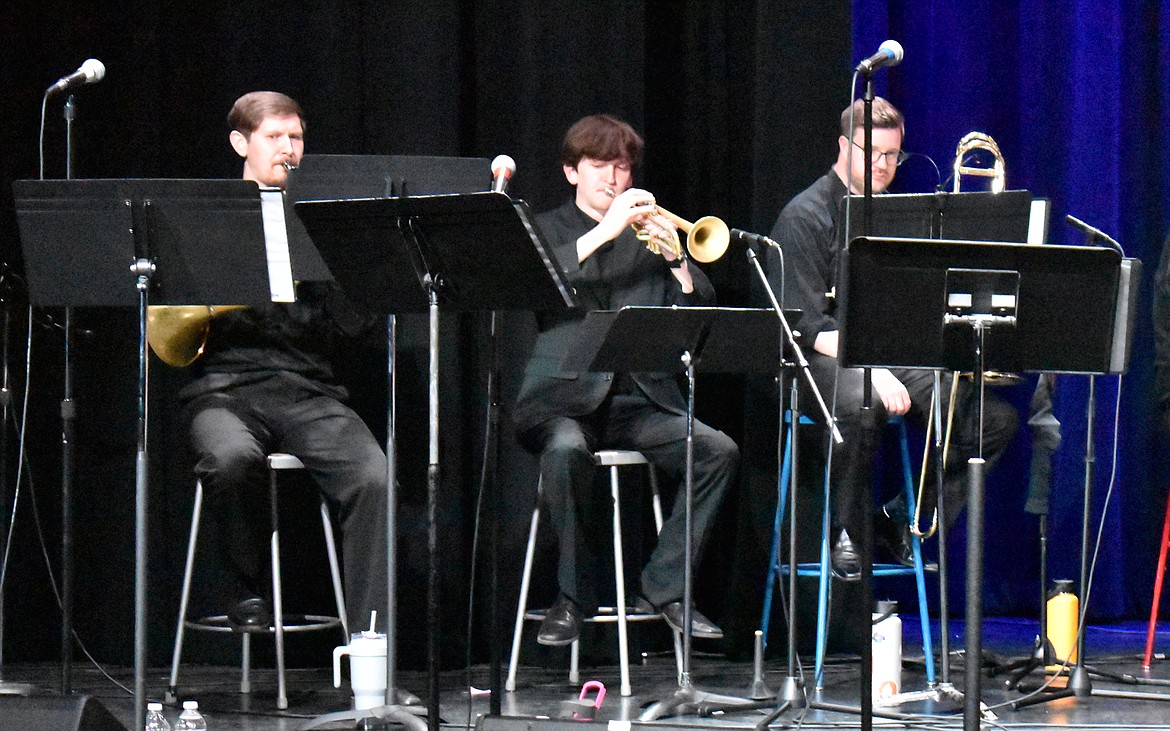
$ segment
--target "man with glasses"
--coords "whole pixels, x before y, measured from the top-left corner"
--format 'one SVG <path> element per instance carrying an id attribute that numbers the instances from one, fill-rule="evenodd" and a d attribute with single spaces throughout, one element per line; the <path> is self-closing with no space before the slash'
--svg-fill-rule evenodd
<path id="1" fill-rule="evenodd" d="M 863 392 L 863 369 L 837 369 L 839 336 L 835 297 L 842 232 L 838 220 L 839 203 L 845 194 L 862 194 L 867 161 L 863 148 L 864 101 L 858 100 L 842 112 L 837 160 L 828 172 L 784 207 L 770 234 L 780 244 L 783 255 L 771 248 L 764 255 L 770 284 L 785 308 L 798 308 L 803 313 L 795 324 L 815 382 L 833 412 L 845 441 L 834 447 L 831 475 L 834 544 L 831 557 L 834 575 L 846 581 L 860 578 L 860 559 L 850 536 L 857 536 L 861 521 L 870 519 L 871 497 L 863 491 L 874 456 L 864 450 L 860 420 Z M 934 374 L 927 370 L 873 368 L 871 372 L 872 384 L 871 401 L 881 424 L 890 415 L 907 415 L 922 420 L 928 417 Z M 872 159 L 872 192 L 879 195 L 889 187 L 906 155 L 902 150 L 904 122 L 899 110 L 879 96 L 873 100 Z M 978 453 L 978 425 L 973 422 L 974 410 L 966 407 L 969 383 L 960 388 L 944 489 L 947 525 L 953 524 L 965 501 L 965 470 L 952 468 Z M 905 499 L 900 495 L 874 513 L 875 538 L 901 563 L 912 566 L 912 545 Z M 1018 420 L 1014 407 L 989 395 L 984 402 L 984 458 L 993 465 L 1014 433 Z M 802 382 L 802 404 L 814 403 Z M 811 408 L 803 409 L 809 417 L 820 418 Z"/>

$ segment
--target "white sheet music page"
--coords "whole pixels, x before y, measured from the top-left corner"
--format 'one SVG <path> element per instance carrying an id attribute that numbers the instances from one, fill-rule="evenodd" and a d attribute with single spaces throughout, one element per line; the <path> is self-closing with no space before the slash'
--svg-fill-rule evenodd
<path id="1" fill-rule="evenodd" d="M 275 188 L 261 189 L 261 202 L 271 299 L 275 302 L 295 302 L 295 287 L 293 279 L 284 211 L 283 191 Z"/>

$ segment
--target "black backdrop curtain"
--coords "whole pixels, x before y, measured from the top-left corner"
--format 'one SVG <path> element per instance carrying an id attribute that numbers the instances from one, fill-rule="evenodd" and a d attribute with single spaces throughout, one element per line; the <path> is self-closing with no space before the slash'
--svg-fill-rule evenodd
<path id="1" fill-rule="evenodd" d="M 645 133 L 649 148 L 639 183 L 654 191 L 666 207 L 691 219 L 712 213 L 741 228 L 766 230 L 782 204 L 832 161 L 835 117 L 847 100 L 850 47 L 849 2 L 505 2 L 500 0 L 404 2 L 49 2 L 0 7 L 3 168 L 0 243 L 11 272 L 21 270 L 10 181 L 37 176 L 37 112 L 42 90 L 91 55 L 107 64 L 107 79 L 77 93 L 76 177 L 238 177 L 240 163 L 227 145 L 226 111 L 237 95 L 255 89 L 279 89 L 298 99 L 307 112 L 309 152 L 491 156 L 508 152 L 520 165 L 511 191 L 541 211 L 570 194 L 557 163 L 560 137 L 572 120 L 600 110 L 620 114 Z M 75 399 L 80 410 L 76 475 L 77 631 L 96 657 L 121 662 L 131 658 L 135 333 L 133 312 L 77 312 Z M 59 406 L 62 364 L 59 312 L 42 312 L 33 328 L 28 452 L 33 489 L 22 490 L 7 581 L 6 658 L 52 658 L 58 619 L 33 519 L 39 520 L 52 569 L 59 572 Z M 462 660 L 474 506 L 482 445 L 485 317 L 444 320 L 442 549 L 445 663 Z M 156 364 L 151 373 L 151 662 L 168 659 L 193 485 L 174 396 L 187 375 Z M 399 443 L 403 512 L 399 635 L 404 668 L 423 663 L 426 328 L 408 318 L 402 327 Z M 734 573 L 757 594 L 764 566 L 753 532 L 739 530 L 745 522 L 771 522 L 767 490 L 733 497 L 724 512 L 726 526 L 706 556 L 700 603 L 726 624 L 751 629 L 759 606 L 728 591 L 727 574 Z M 535 480 L 533 459 L 516 448 L 505 424 L 500 468 L 504 613 L 510 612 Z M 348 360 L 355 405 L 384 433 L 380 354 L 360 352 Z M 700 416 L 739 437 L 743 428 L 735 378 L 701 380 Z M 511 402 L 533 330 L 529 316 L 504 316 L 501 384 L 504 404 Z M 748 270 L 740 249 L 710 268 L 724 304 L 745 301 Z M 49 103 L 45 140 L 47 177 L 64 177 L 61 98 Z M 16 333 L 12 361 L 16 394 L 23 385 L 23 333 Z M 213 596 L 226 593 L 222 574 L 203 577 Z M 4 290 L 18 322 L 25 316 L 18 297 Z M 475 626 L 483 627 L 485 595 L 481 593 Z"/>

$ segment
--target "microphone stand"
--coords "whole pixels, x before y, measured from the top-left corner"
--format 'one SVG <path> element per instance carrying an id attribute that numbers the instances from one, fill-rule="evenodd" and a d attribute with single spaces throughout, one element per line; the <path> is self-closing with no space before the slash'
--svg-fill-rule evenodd
<path id="1" fill-rule="evenodd" d="M 6 525 L 0 517 L 0 546 L 7 547 L 10 533 L 14 530 L 16 509 L 15 501 L 19 491 L 14 492 L 12 511 L 8 510 L 8 494 L 7 490 L 9 470 L 8 460 L 9 446 L 9 410 L 11 403 L 11 397 L 9 373 L 9 350 L 11 311 L 10 295 L 3 288 L 8 285 L 0 282 L 0 297 L 3 301 L 2 325 L 0 323 L 0 511 L 13 517 L 12 522 Z M 4 584 L 0 582 L 0 695 L 30 695 L 35 688 L 30 684 L 5 681 L 4 676 L 3 642 L 5 621 L 4 612 Z"/>
<path id="2" fill-rule="evenodd" d="M 73 479 L 76 405 L 73 398 L 71 352 L 72 308 L 67 306 L 64 310 L 63 379 L 63 394 L 61 404 L 62 429 L 61 434 L 61 486 L 62 496 L 61 519 L 61 666 L 60 687 L 62 695 L 70 695 L 72 691 L 73 575 L 72 487 Z M 73 180 L 73 123 L 75 116 L 74 96 L 69 95 L 64 106 L 64 117 L 66 124 L 66 180 Z"/>
<path id="3" fill-rule="evenodd" d="M 788 607 L 787 658 L 786 679 L 773 702 L 777 705 L 771 713 L 755 727 L 763 730 L 790 708 L 799 704 L 810 708 L 818 705 L 809 702 L 804 689 L 798 681 L 796 667 L 796 590 L 797 566 L 796 551 L 798 488 L 796 458 L 799 428 L 798 387 L 793 383 L 791 399 L 792 428 L 789 449 L 793 455 L 789 491 Z M 824 423 L 829 426 L 834 442 L 839 444 L 843 441 L 840 433 L 813 377 L 807 360 L 764 272 L 755 252 L 749 247 L 747 251 L 748 258 L 767 295 L 771 305 L 781 323 L 785 339 L 785 345 L 791 349 L 798 370 L 809 386 Z"/>

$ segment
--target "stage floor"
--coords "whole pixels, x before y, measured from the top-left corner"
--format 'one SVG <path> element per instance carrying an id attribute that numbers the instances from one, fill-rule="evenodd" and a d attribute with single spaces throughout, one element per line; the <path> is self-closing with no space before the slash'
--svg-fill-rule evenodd
<path id="1" fill-rule="evenodd" d="M 1090 627 L 1086 642 L 1092 680 L 1092 697 L 1061 699 L 1017 710 L 1010 705 L 1025 695 L 1020 691 L 1004 689 L 1004 675 L 982 677 L 982 699 L 992 715 L 986 715 L 983 728 L 1026 729 L 1170 729 L 1170 660 L 1161 657 L 1148 674 L 1140 670 L 1146 625 L 1133 622 Z M 266 668 L 253 670 L 253 694 L 238 694 L 239 668 L 191 665 L 183 667 L 181 696 L 198 700 L 213 731 L 267 731 L 305 728 L 316 716 L 348 708 L 350 696 L 332 687 L 331 668 L 297 669 L 289 671 L 289 710 L 274 711 L 276 672 Z M 633 724 L 609 725 L 609 731 L 659 727 L 750 728 L 763 720 L 768 711 L 755 710 L 709 715 L 690 713 L 644 722 L 637 721 L 649 704 L 672 697 L 678 686 L 672 654 L 641 658 L 630 674 L 635 695 L 622 699 L 617 667 L 582 668 L 581 680 L 601 680 L 609 691 L 593 719 L 598 722 L 629 721 Z M 565 725 L 531 719 L 567 719 L 574 711 L 587 712 L 571 702 L 578 697 L 579 686 L 569 685 L 565 666 L 520 668 L 517 691 L 501 695 L 502 718 L 487 721 L 487 731 L 563 730 Z M 471 670 L 443 672 L 440 684 L 440 714 L 444 728 L 468 728 L 489 711 L 489 673 L 485 665 Z M 691 665 L 692 684 L 697 690 L 743 697 L 752 685 L 752 662 L 730 662 L 715 654 L 697 651 Z M 878 709 L 907 715 L 902 720 L 875 719 L 875 726 L 932 729 L 963 728 L 962 701 L 941 693 L 936 700 L 917 700 Z M 1028 654 L 1037 628 L 1033 621 L 989 619 L 984 623 L 985 668 Z M 78 663 L 73 674 L 76 693 L 92 696 L 129 728 L 132 715 L 132 698 L 92 667 Z M 859 665 L 856 657 L 831 656 L 826 666 L 824 688 L 818 699 L 810 689 L 808 697 L 828 703 L 857 706 Z M 862 719 L 852 713 L 808 709 L 787 711 L 774 722 L 773 728 L 858 728 Z M 927 690 L 920 639 L 913 618 L 905 619 L 903 693 Z M 59 670 L 55 665 L 9 666 L 4 680 L 30 682 L 49 689 L 59 682 Z M 951 682 L 960 692 L 964 687 L 961 622 L 952 622 Z M 763 678 L 770 691 L 780 690 L 787 676 L 785 660 L 768 660 Z M 426 695 L 427 677 L 419 672 L 400 672 L 399 686 L 420 695 Z M 147 695 L 153 699 L 162 696 L 169 668 L 157 668 L 147 675 Z M 132 668 L 105 668 L 119 683 L 132 688 Z M 1159 633 L 1157 643 L 1163 651 L 1170 649 L 1170 626 Z M 355 728 L 353 720 L 315 726 L 332 729 Z M 1148 695 L 1149 699 L 1115 698 L 1118 692 Z M 1045 678 L 1037 671 L 1026 681 L 1034 686 Z M 811 658 L 802 658 L 808 678 L 812 675 Z M 172 722 L 179 711 L 167 709 Z"/>

